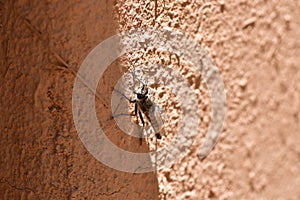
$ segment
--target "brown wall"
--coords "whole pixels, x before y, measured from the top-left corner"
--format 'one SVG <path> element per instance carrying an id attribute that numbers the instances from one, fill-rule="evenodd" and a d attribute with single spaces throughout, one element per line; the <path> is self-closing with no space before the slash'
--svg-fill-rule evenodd
<path id="1" fill-rule="evenodd" d="M 258 0 L 254 1 L 234 0 L 169 1 L 165 0 L 149 1 L 118 1 L 114 3 L 106 1 L 31 1 L 1 1 L 1 27 L 0 72 L 1 81 L 0 132 L 1 151 L 0 160 L 0 199 L 159 199 L 239 199 L 299 199 L 300 150 L 299 146 L 300 74 L 300 32 L 299 1 L 287 0 Z M 207 92 L 204 86 L 195 92 L 200 93 L 199 107 L 203 109 L 201 133 L 191 149 L 190 154 L 170 168 L 158 172 L 158 181 L 155 174 L 129 174 L 113 170 L 97 161 L 85 148 L 77 136 L 72 117 L 72 89 L 75 77 L 73 72 L 77 70 L 86 55 L 99 43 L 114 33 L 132 28 L 149 27 L 169 27 L 185 33 L 193 38 L 208 51 L 219 70 L 225 84 L 227 96 L 227 113 L 224 128 L 217 146 L 207 159 L 202 162 L 198 160 L 197 156 L 202 134 L 206 130 L 209 119 L 205 118 L 208 109 Z M 117 132 L 110 135 L 113 140 L 132 150 L 138 148 L 138 139 L 131 143 L 124 137 L 119 138 Z M 117 61 L 107 74 L 106 88 L 121 75 Z M 97 102 L 98 115 L 110 112 L 101 106 L 101 102 Z M 98 120 L 103 123 L 110 117 Z M 152 59 L 160 61 L 161 57 Z"/>
<path id="2" fill-rule="evenodd" d="M 130 174 L 113 170 L 97 161 L 85 148 L 77 135 L 72 118 L 72 90 L 75 78 L 72 69 L 76 71 L 87 54 L 99 43 L 116 32 L 117 27 L 113 19 L 114 8 L 111 1 L 89 0 L 91 1 L 9 1 L 1 2 L 1 62 L 0 74 L 1 80 L 1 101 L 0 140 L 1 144 L 0 167 L 0 199 L 141 199 L 158 199 L 158 185 L 154 174 Z M 129 141 L 118 139 L 126 145 Z M 118 71 L 108 72 L 115 76 Z"/>

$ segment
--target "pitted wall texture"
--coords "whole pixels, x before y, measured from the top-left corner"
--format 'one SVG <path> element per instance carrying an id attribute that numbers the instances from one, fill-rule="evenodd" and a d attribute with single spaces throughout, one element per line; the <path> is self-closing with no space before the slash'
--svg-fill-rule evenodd
<path id="1" fill-rule="evenodd" d="M 164 64 L 174 69 L 178 69 L 190 82 L 199 98 L 199 107 L 202 113 L 200 117 L 203 123 L 200 127 L 199 136 L 195 141 L 190 154 L 170 168 L 158 172 L 158 177 L 161 199 L 298 199 L 300 195 L 298 175 L 300 171 L 299 159 L 300 151 L 298 144 L 300 140 L 299 114 L 300 102 L 299 90 L 300 38 L 300 1 L 266 1 L 262 0 L 250 1 L 245 0 L 231 1 L 216 0 L 208 1 L 203 0 L 199 1 L 178 0 L 176 1 L 158 0 L 156 1 L 119 1 L 117 5 L 119 16 L 119 30 L 125 30 L 141 27 L 165 27 L 185 33 L 200 43 L 210 54 L 224 81 L 227 95 L 227 113 L 223 131 L 215 149 L 202 163 L 198 160 L 196 155 L 210 120 L 209 115 L 209 97 L 201 76 L 197 75 L 185 62 L 171 53 L 160 52 L 156 50 L 147 50 L 129 55 L 127 65 L 134 66 L 149 62 Z"/>

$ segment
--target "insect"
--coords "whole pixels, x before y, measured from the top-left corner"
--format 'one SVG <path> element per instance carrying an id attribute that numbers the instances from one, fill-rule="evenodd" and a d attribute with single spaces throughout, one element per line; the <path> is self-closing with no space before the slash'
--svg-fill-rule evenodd
<path id="1" fill-rule="evenodd" d="M 163 123 L 163 122 L 162 118 L 160 114 L 160 110 L 159 106 L 150 99 L 148 95 L 148 88 L 144 83 L 139 91 L 134 91 L 134 94 L 136 94 L 136 98 L 132 100 L 127 97 L 119 91 L 115 89 L 115 91 L 121 95 L 125 98 L 131 103 L 134 103 L 134 113 L 129 115 L 134 116 L 138 116 L 140 119 L 143 127 L 145 127 L 145 121 L 143 116 L 143 114 L 150 123 L 155 133 L 155 135 L 157 139 L 161 139 L 162 137 L 161 133 L 160 133 Z M 142 144 L 142 135 L 140 135 L 140 144 Z"/>

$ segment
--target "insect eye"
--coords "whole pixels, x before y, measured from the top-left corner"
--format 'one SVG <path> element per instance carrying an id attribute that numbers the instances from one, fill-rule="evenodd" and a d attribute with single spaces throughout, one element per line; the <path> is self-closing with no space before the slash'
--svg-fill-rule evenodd
<path id="1" fill-rule="evenodd" d="M 140 93 L 138 93 L 137 96 L 138 99 L 143 99 L 144 98 L 144 94 Z"/>

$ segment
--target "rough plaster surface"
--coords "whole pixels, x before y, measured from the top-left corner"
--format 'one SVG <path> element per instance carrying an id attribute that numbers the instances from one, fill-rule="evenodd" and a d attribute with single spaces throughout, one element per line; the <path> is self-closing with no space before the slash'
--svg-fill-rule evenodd
<path id="1" fill-rule="evenodd" d="M 298 188 L 300 181 L 298 175 L 300 171 L 299 126 L 299 114 L 300 102 L 299 89 L 300 19 L 299 15 L 300 7 L 300 1 L 264 1 L 260 0 L 252 1 L 241 0 L 235 1 L 175 1 L 160 0 L 156 1 L 119 1 L 117 5 L 119 18 L 120 31 L 140 27 L 169 27 L 187 34 L 192 37 L 208 50 L 213 59 L 214 64 L 218 67 L 225 84 L 227 96 L 227 114 L 224 130 L 214 151 L 202 163 L 197 159 L 196 154 L 209 122 L 209 100 L 205 86 L 202 82 L 197 84 L 202 77 L 189 70 L 183 61 L 178 65 L 175 59 L 167 54 L 151 50 L 129 55 L 127 65 L 132 66 L 147 62 L 162 63 L 175 69 L 179 69 L 194 87 L 195 93 L 199 95 L 199 107 L 203 112 L 201 118 L 204 122 L 189 155 L 175 164 L 169 169 L 159 171 L 158 176 L 160 195 L 160 199 L 300 199 L 300 192 Z"/>
<path id="2" fill-rule="evenodd" d="M 1 99 L 0 138 L 1 146 L 0 199 L 213 199 L 299 199 L 300 150 L 299 145 L 300 74 L 299 70 L 300 60 L 300 2 L 295 0 L 215 1 L 178 1 L 171 2 L 166 0 L 148 1 L 123 1 L 111 2 L 90 0 L 69 2 L 55 1 L 9 1 L 1 2 L 1 46 L 0 53 Z M 227 114 L 222 134 L 214 151 L 201 163 L 197 157 L 199 146 L 202 142 L 210 120 L 210 105 L 208 92 L 200 74 L 194 71 L 184 60 L 171 53 L 152 50 L 127 55 L 122 62 L 124 69 L 115 62 L 100 82 L 99 92 L 109 103 L 111 85 L 115 83 L 127 67 L 145 62 L 162 63 L 181 72 L 191 84 L 198 98 L 198 106 L 201 111 L 199 134 L 189 154 L 170 168 L 153 173 L 143 174 L 129 174 L 116 171 L 101 164 L 88 153 L 77 136 L 72 120 L 71 99 L 74 75 L 84 58 L 95 45 L 116 32 L 136 27 L 170 27 L 185 33 L 193 38 L 209 52 L 224 81 L 227 95 Z M 100 123 L 107 132 L 108 137 L 115 143 L 126 150 L 143 152 L 147 151 L 147 145 L 139 146 L 138 139 L 132 139 L 121 133 L 110 118 L 110 110 L 106 108 L 101 100 L 96 99 L 96 108 Z M 168 108 L 166 116 L 173 116 L 172 120 L 167 119 L 166 138 L 158 145 L 162 145 L 175 135 L 171 127 L 176 127 L 180 110 L 176 103 L 176 97 L 172 97 L 170 101 L 164 101 L 170 94 L 158 88 L 158 98 L 162 93 L 161 104 Z"/>

